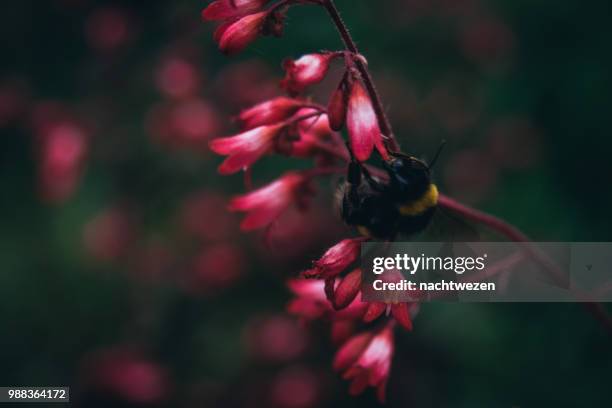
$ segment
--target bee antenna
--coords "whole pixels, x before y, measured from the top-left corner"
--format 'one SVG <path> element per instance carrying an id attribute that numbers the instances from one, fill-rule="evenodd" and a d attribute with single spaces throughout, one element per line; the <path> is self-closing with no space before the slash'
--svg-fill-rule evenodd
<path id="1" fill-rule="evenodd" d="M 442 140 L 442 141 L 435 154 L 431 162 L 428 167 L 431 169 L 434 167 L 443 149 L 447 142 L 446 140 Z"/>

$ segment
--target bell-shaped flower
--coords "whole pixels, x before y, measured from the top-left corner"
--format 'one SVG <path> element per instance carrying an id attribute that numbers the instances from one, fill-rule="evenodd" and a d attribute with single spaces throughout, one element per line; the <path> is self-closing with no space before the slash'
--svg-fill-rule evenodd
<path id="1" fill-rule="evenodd" d="M 325 291 L 325 281 L 321 280 L 305 279 L 302 278 L 289 280 L 288 285 L 290 291 L 294 294 L 295 298 L 291 300 L 287 307 L 288 312 L 301 318 L 308 321 L 325 317 L 335 321 L 355 320 L 362 319 L 362 318 L 369 304 L 356 298 L 344 309 L 336 311 L 328 300 Z"/>
<path id="2" fill-rule="evenodd" d="M 202 18 L 205 20 L 225 20 L 239 17 L 259 11 L 269 0 L 215 0 L 202 11 Z"/>
<path id="3" fill-rule="evenodd" d="M 225 161 L 219 166 L 218 170 L 220 174 L 233 174 L 252 165 L 264 155 L 273 149 L 275 139 L 280 133 L 284 127 L 281 123 L 276 125 L 262 126 L 254 128 L 234 136 L 215 139 L 208 144 L 211 150 L 220 155 L 228 155 Z"/>
<path id="4" fill-rule="evenodd" d="M 352 380 L 349 390 L 350 395 L 356 395 L 361 393 L 369 386 L 376 388 L 378 399 L 384 403 L 387 380 L 389 376 L 394 349 L 394 341 L 392 327 L 388 325 L 379 333 L 366 332 L 352 337 L 340 348 L 335 357 L 333 365 L 335 370 L 342 372 L 345 379 Z"/>
<path id="5" fill-rule="evenodd" d="M 274 124 L 286 120 L 297 112 L 304 105 L 303 101 L 296 99 L 284 97 L 279 97 L 260 103 L 248 109 L 243 110 L 240 114 L 239 118 L 244 129 L 250 129 L 260 126 Z"/>
<path id="6" fill-rule="evenodd" d="M 280 215 L 292 205 L 296 204 L 299 208 L 306 205 L 308 199 L 312 193 L 313 189 L 310 183 L 310 179 L 302 174 L 294 172 L 288 172 L 280 178 L 261 188 L 233 199 L 230 204 L 230 210 L 247 212 L 247 216 L 240 225 L 243 230 L 253 230 L 267 226 L 277 219 Z"/>
<path id="7" fill-rule="evenodd" d="M 357 268 L 342 278 L 342 279 L 335 289 L 333 296 L 333 305 L 336 310 L 338 310 L 348 307 L 355 299 L 360 291 L 362 277 L 362 273 L 361 269 Z"/>
<path id="8" fill-rule="evenodd" d="M 328 249 L 324 255 L 319 260 L 315 261 L 312 268 L 303 273 L 305 277 L 327 279 L 335 277 L 345 270 L 356 261 L 360 254 L 360 246 L 366 239 L 362 237 L 358 238 L 345 239 Z"/>
<path id="9" fill-rule="evenodd" d="M 246 15 L 235 20 L 231 20 L 221 25 L 215 32 L 214 37 L 218 44 L 221 51 L 228 54 L 235 53 L 241 51 L 251 43 L 256 40 L 261 33 L 270 14 L 266 11 Z"/>
<path id="10" fill-rule="evenodd" d="M 303 92 L 306 87 L 316 84 L 323 80 L 328 71 L 331 60 L 334 58 L 335 54 L 331 53 L 315 53 L 305 55 L 296 60 L 288 59 L 282 64 L 286 71 L 286 76 L 281 82 L 281 87 L 291 94 L 298 94 Z"/>
<path id="11" fill-rule="evenodd" d="M 294 157 L 311 157 L 321 152 L 321 144 L 331 137 L 332 131 L 330 127 L 328 118 L 326 114 L 320 114 L 300 121 L 297 127 L 299 139 L 293 142 L 291 148 L 290 155 Z M 311 108 L 302 108 L 296 113 L 295 117 L 297 118 L 317 112 Z"/>
<path id="12" fill-rule="evenodd" d="M 360 161 L 366 161 L 370 156 L 375 146 L 385 161 L 389 156 L 384 146 L 377 116 L 373 107 L 372 102 L 366 91 L 360 81 L 355 80 L 352 85 L 348 102 L 347 115 L 346 121 L 348 129 L 351 148 L 355 157 Z"/>

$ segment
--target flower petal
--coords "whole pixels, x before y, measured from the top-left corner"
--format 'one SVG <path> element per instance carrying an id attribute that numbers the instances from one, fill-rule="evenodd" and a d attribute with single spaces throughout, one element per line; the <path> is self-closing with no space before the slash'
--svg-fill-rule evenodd
<path id="1" fill-rule="evenodd" d="M 403 302 L 401 303 L 396 303 L 391 306 L 391 312 L 396 321 L 403 327 L 407 330 L 411 331 L 413 327 L 412 321 L 410 316 L 408 304 Z"/>
<path id="2" fill-rule="evenodd" d="M 351 338 L 339 349 L 334 358 L 333 367 L 335 371 L 341 371 L 346 369 L 356 362 L 359 357 L 369 344 L 373 336 L 371 332 L 365 332 Z"/>
<path id="3" fill-rule="evenodd" d="M 268 0 L 215 0 L 202 11 L 202 18 L 209 21 L 214 20 L 222 20 L 239 17 L 251 13 L 255 12 L 262 8 Z"/>
<path id="4" fill-rule="evenodd" d="M 338 310 L 345 308 L 353 301 L 359 292 L 361 283 L 362 275 L 361 269 L 358 268 L 353 271 L 344 277 L 336 289 L 334 299 L 334 308 Z"/>
<path id="5" fill-rule="evenodd" d="M 377 116 L 372 105 L 372 103 L 363 86 L 360 81 L 355 81 L 352 85 L 351 91 L 348 103 L 347 120 L 347 125 L 350 139 L 351 147 L 356 158 L 360 161 L 366 161 L 370 156 L 375 145 L 385 160 L 389 157 L 382 141 L 382 135 L 380 130 Z"/>
<path id="6" fill-rule="evenodd" d="M 243 129 L 251 129 L 259 126 L 268 125 L 283 121 L 295 113 L 304 105 L 304 101 L 296 99 L 284 97 L 278 97 L 273 99 L 265 101 L 241 112 L 239 118 L 243 125 Z"/>
<path id="7" fill-rule="evenodd" d="M 375 320 L 383 314 L 386 309 L 387 305 L 382 302 L 373 302 L 368 305 L 368 308 L 362 320 L 367 323 L 371 322 Z"/>
<path id="8" fill-rule="evenodd" d="M 219 38 L 219 47 L 222 52 L 229 54 L 239 52 L 245 48 L 258 37 L 265 22 L 268 16 L 268 11 L 263 11 L 258 13 L 246 15 L 233 22 L 223 29 L 223 32 L 214 35 Z"/>

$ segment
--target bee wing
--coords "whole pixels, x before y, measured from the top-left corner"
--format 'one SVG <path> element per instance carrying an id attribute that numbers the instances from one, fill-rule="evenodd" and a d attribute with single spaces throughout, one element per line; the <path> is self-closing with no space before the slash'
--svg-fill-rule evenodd
<path id="1" fill-rule="evenodd" d="M 470 222 L 457 215 L 453 214 L 446 210 L 438 207 L 435 212 L 430 223 L 426 229 L 415 237 L 414 240 L 438 242 L 476 242 L 481 241 L 481 234 Z"/>

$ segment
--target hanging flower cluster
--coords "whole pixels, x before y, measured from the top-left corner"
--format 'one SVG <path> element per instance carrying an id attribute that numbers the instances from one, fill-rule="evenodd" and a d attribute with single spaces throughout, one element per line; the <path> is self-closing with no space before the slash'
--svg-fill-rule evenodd
<path id="1" fill-rule="evenodd" d="M 266 155 L 279 154 L 296 158 L 313 158 L 314 168 L 288 172 L 266 185 L 235 198 L 230 204 L 230 210 L 247 213 L 240 227 L 246 231 L 270 228 L 289 207 L 305 209 L 314 193 L 314 177 L 345 171 L 346 160 L 351 156 L 362 163 L 369 160 L 375 150 L 383 160 L 389 159 L 387 142 L 364 75 L 365 58 L 352 49 L 342 51 L 313 53 L 283 62 L 285 76 L 279 85 L 288 95 L 267 100 L 241 112 L 238 116 L 241 131 L 237 134 L 212 140 L 209 147 L 216 153 L 226 157 L 218 170 L 220 174 L 228 175 L 244 171 L 250 180 L 251 168 Z M 288 311 L 304 320 L 328 319 L 332 326 L 332 338 L 340 346 L 333 364 L 335 370 L 351 381 L 350 394 L 359 394 L 369 386 L 376 388 L 379 399 L 384 400 L 386 384 L 389 376 L 394 349 L 394 328 L 397 324 L 407 330 L 412 330 L 412 315 L 416 313 L 416 305 L 402 303 L 362 302 L 360 298 L 362 271 L 356 267 L 361 245 L 367 238 L 346 238 L 330 248 L 298 278 L 290 280 L 289 287 L 295 297 L 288 306 Z M 311 4 L 330 7 L 329 1 L 311 0 L 282 0 L 268 6 L 267 0 L 215 0 L 202 12 L 203 19 L 222 22 L 214 35 L 221 51 L 231 53 L 243 50 L 260 36 L 282 34 L 284 16 L 290 5 Z M 325 78 L 334 59 L 344 63 L 344 74 L 336 89 L 323 104 L 315 103 L 303 94 Z M 344 141 L 340 133 L 345 128 L 348 133 L 348 142 Z"/>
<path id="2" fill-rule="evenodd" d="M 263 102 L 239 114 L 242 131 L 237 135 L 213 140 L 210 144 L 212 151 L 227 157 L 218 169 L 221 174 L 231 174 L 244 171 L 246 185 L 251 185 L 251 167 L 267 154 L 280 154 L 295 158 L 312 158 L 314 166 L 307 170 L 289 172 L 267 185 L 233 200 L 229 209 L 248 213 L 242 224 L 242 230 L 269 229 L 288 208 L 305 209 L 315 192 L 314 179 L 319 176 L 347 172 L 346 162 L 358 161 L 362 169 L 374 153 L 387 164 L 392 152 L 398 152 L 399 148 L 368 69 L 366 59 L 360 54 L 348 30 L 332 0 L 214 0 L 203 12 L 203 19 L 222 22 L 214 36 L 222 52 L 231 53 L 242 50 L 262 35 L 282 36 L 286 11 L 293 5 L 315 5 L 324 8 L 338 30 L 346 49 L 308 54 L 296 59 L 287 59 L 283 64 L 286 73 L 279 85 L 288 95 Z M 360 299 L 362 271 L 356 266 L 361 245 L 369 238 L 346 238 L 330 248 L 298 278 L 289 281 L 289 288 L 295 297 L 288 306 L 288 311 L 306 321 L 325 319 L 331 323 L 332 340 L 340 346 L 333 363 L 334 369 L 351 382 L 349 393 L 358 395 L 369 386 L 376 388 L 379 400 L 383 401 L 394 351 L 394 327 L 412 330 L 412 320 L 418 311 L 418 303 L 388 302 L 365 302 Z M 436 205 L 487 228 L 514 242 L 529 243 L 528 237 L 510 223 L 439 194 Z M 319 104 L 304 96 L 306 90 L 324 80 L 334 60 L 343 62 L 344 74 L 327 101 Z M 529 254 L 550 276 L 558 276 L 560 270 L 550 260 L 533 251 Z M 384 278 L 395 281 L 399 276 L 390 273 Z M 345 128 L 348 136 L 346 142 L 340 134 Z M 612 320 L 604 313 L 604 319 L 608 325 Z"/>

